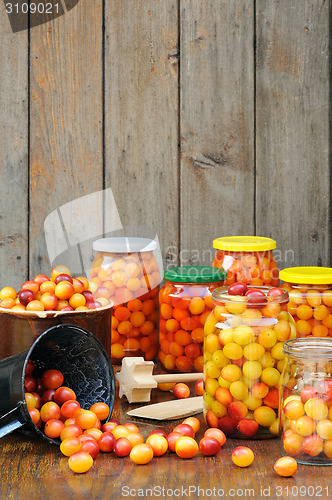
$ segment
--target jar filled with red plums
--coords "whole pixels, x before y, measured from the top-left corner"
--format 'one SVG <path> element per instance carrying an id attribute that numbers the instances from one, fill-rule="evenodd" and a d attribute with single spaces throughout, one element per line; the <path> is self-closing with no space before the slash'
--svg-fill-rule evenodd
<path id="1" fill-rule="evenodd" d="M 200 373 L 203 369 L 203 356 L 204 326 L 206 319 L 213 308 L 212 293 L 215 288 L 220 287 L 227 275 L 223 270 L 204 266 L 183 266 L 169 269 L 163 274 L 166 281 L 159 294 L 160 311 L 159 336 L 159 351 L 158 356 L 162 367 L 169 371 L 184 372 L 196 371 Z"/>
<path id="2" fill-rule="evenodd" d="M 219 267 L 227 271 L 227 277 L 225 283 L 228 286 L 236 282 L 242 282 L 248 285 L 259 286 L 278 286 L 279 282 L 279 270 L 272 251 L 276 248 L 276 241 L 270 238 L 253 236 L 232 236 L 216 238 L 213 242 L 213 247 L 217 250 L 212 265 L 215 267 Z"/>

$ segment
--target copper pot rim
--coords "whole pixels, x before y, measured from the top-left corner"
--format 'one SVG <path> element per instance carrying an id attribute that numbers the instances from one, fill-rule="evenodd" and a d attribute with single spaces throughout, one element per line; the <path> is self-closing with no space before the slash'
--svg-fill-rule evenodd
<path id="1" fill-rule="evenodd" d="M 55 310 L 47 311 L 32 311 L 14 310 L 0 307 L 0 313 L 5 313 L 13 316 L 30 319 L 44 319 L 61 317 L 68 316 L 74 316 L 95 314 L 98 312 L 103 312 L 113 308 L 114 304 L 111 300 L 110 304 L 94 309 L 90 309 L 75 311 L 77 310 L 69 311 L 53 311 Z"/>

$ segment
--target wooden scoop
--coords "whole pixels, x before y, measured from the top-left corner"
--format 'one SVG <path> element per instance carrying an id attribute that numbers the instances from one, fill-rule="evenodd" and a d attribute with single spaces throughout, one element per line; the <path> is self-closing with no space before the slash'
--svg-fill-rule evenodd
<path id="1" fill-rule="evenodd" d="M 199 413 L 203 412 L 203 397 L 194 397 L 185 399 L 181 399 L 169 401 L 148 405 L 128 411 L 126 415 L 142 418 L 157 420 L 171 420 L 183 418 Z"/>
<path id="2" fill-rule="evenodd" d="M 124 394 L 130 403 L 141 402 L 146 402 L 150 401 L 151 389 L 156 388 L 158 384 L 163 383 L 192 382 L 204 379 L 203 378 L 203 373 L 188 373 L 184 374 L 180 373 L 174 374 L 167 374 L 153 375 L 152 372 L 155 364 L 151 361 L 145 361 L 143 357 L 128 357 L 123 359 L 121 371 L 116 374 L 117 379 L 119 383 L 119 395 L 120 399 Z"/>

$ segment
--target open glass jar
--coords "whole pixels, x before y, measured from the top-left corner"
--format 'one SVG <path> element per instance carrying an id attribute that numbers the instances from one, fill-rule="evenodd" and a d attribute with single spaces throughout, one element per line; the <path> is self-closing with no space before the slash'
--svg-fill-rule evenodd
<path id="1" fill-rule="evenodd" d="M 120 364 L 123 357 L 128 356 L 142 356 L 147 360 L 152 360 L 156 357 L 158 349 L 158 324 L 159 320 L 158 305 L 158 295 L 161 278 L 158 263 L 154 253 L 157 247 L 156 241 L 144 238 L 124 237 L 114 237 L 97 240 L 93 244 L 93 249 L 97 252 L 90 271 L 90 287 L 96 299 L 101 296 L 112 300 L 114 304 L 112 319 L 111 340 L 111 359 L 113 364 Z"/>
<path id="2" fill-rule="evenodd" d="M 289 299 L 288 310 L 292 315 L 296 323 L 297 337 L 332 337 L 332 269 L 324 267 L 305 266 L 289 268 L 280 271 L 280 279 L 284 281 L 283 288 L 289 292 Z"/>
<path id="3" fill-rule="evenodd" d="M 278 286 L 279 280 L 279 270 L 273 255 L 272 250 L 276 248 L 276 241 L 270 238 L 251 236 L 231 236 L 218 238 L 213 241 L 213 247 L 217 250 L 213 262 L 212 266 L 223 268 L 227 273 L 227 277 L 225 285 L 230 285 L 236 282 L 241 282 L 256 286 Z"/>
<path id="4" fill-rule="evenodd" d="M 332 465 L 332 338 L 301 338 L 287 341 L 284 345 L 285 360 L 281 383 L 282 390 L 280 396 L 280 432 L 283 454 L 293 456 L 299 463 L 315 465 Z"/>
<path id="5" fill-rule="evenodd" d="M 222 270 L 204 266 L 183 266 L 169 269 L 163 274 L 166 281 L 159 294 L 160 307 L 159 342 L 159 360 L 162 366 L 168 371 L 189 372 L 194 371 L 201 372 L 203 368 L 203 358 L 204 324 L 213 307 L 212 296 L 212 291 L 223 283 L 226 273 Z"/>
<path id="6" fill-rule="evenodd" d="M 249 286 L 247 291 L 250 295 L 232 295 L 228 293 L 230 287 L 222 287 L 213 291 L 214 308 L 205 322 L 204 333 L 204 417 L 209 427 L 219 427 L 227 436 L 247 438 L 263 438 L 276 437 L 279 431 L 278 426 L 279 382 L 284 363 L 283 342 L 296 336 L 294 322 L 287 310 L 288 293 L 280 289 L 265 287 L 258 288 Z"/>

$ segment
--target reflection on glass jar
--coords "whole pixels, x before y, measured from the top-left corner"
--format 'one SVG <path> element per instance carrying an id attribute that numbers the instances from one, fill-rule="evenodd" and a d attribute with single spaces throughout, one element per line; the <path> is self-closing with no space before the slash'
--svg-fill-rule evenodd
<path id="1" fill-rule="evenodd" d="M 202 266 L 184 266 L 172 268 L 164 272 L 166 282 L 159 293 L 160 307 L 159 359 L 162 366 L 168 371 L 189 372 L 194 371 L 201 372 L 203 368 L 203 357 L 204 323 L 213 306 L 212 297 L 212 291 L 221 285 L 226 275 L 223 270 Z"/>
<path id="2" fill-rule="evenodd" d="M 232 295 L 230 287 L 224 287 L 214 290 L 212 296 L 215 307 L 205 322 L 204 333 L 204 417 L 209 427 L 217 427 L 230 437 L 255 438 L 276 437 L 278 433 L 278 412 L 280 375 L 284 364 L 283 343 L 287 340 L 296 336 L 294 322 L 287 310 L 288 293 L 279 288 L 259 287 L 258 292 L 256 287 L 247 286 L 242 295 Z"/>
<path id="3" fill-rule="evenodd" d="M 97 253 L 93 262 L 90 274 L 90 286 L 95 297 L 105 297 L 114 301 L 111 336 L 111 359 L 113 363 L 121 363 L 122 358 L 126 356 L 142 356 L 147 360 L 152 360 L 156 357 L 158 349 L 158 324 L 159 318 L 158 307 L 159 303 L 158 299 L 159 287 L 161 280 L 158 263 L 154 254 L 157 245 L 155 241 L 142 238 L 133 238 L 120 237 L 97 240 L 93 244 L 93 248 Z"/>
<path id="4" fill-rule="evenodd" d="M 284 281 L 283 288 L 289 291 L 289 299 L 288 310 L 292 315 L 296 323 L 297 337 L 332 337 L 332 269 L 323 267 L 312 267 L 305 266 L 289 268 L 280 271 L 280 279 Z"/>
<path id="5" fill-rule="evenodd" d="M 236 282 L 240 282 L 256 286 L 278 286 L 279 280 L 279 270 L 273 255 L 272 250 L 276 248 L 276 241 L 270 238 L 251 236 L 232 236 L 218 238 L 213 241 L 213 246 L 217 251 L 213 261 L 213 266 L 223 268 L 227 273 L 227 278 L 224 285 L 230 285 Z"/>
<path id="6" fill-rule="evenodd" d="M 302 338 L 287 341 L 284 346 L 285 360 L 281 383 L 280 404 L 280 434 L 283 453 L 294 457 L 299 463 L 315 465 L 332 465 L 332 339 L 316 338 Z"/>

